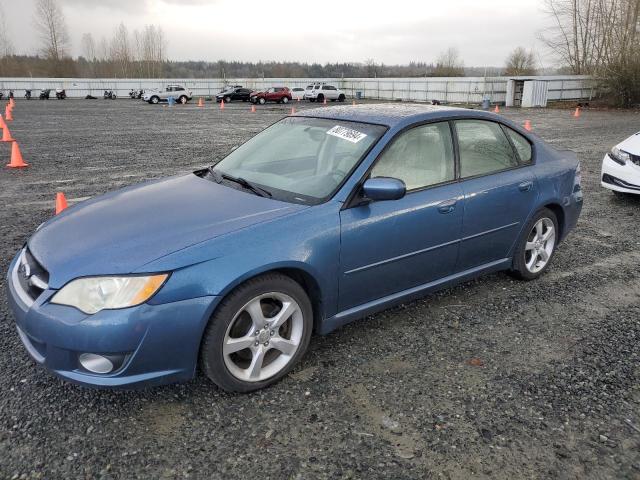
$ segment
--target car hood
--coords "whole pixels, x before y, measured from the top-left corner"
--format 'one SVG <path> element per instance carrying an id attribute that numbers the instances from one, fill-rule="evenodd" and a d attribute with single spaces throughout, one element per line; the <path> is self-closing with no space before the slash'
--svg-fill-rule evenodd
<path id="1" fill-rule="evenodd" d="M 616 146 L 624 151 L 625 151 L 634 155 L 640 155 L 640 132 L 633 135 Z"/>
<path id="2" fill-rule="evenodd" d="M 130 273 L 144 270 L 143 266 L 151 261 L 204 241 L 309 207 L 272 200 L 235 189 L 189 174 L 145 183 L 106 194 L 73 206 L 44 224 L 28 241 L 31 253 L 49 272 L 49 287 L 59 288 L 72 279 L 83 276 Z"/>

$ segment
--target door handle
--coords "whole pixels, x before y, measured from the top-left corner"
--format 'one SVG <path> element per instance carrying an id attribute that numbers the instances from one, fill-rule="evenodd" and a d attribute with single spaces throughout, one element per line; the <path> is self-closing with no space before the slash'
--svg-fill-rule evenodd
<path id="1" fill-rule="evenodd" d="M 438 206 L 438 211 L 443 214 L 447 214 L 453 212 L 455 209 L 457 203 L 457 199 L 451 199 L 441 202 Z"/>
<path id="2" fill-rule="evenodd" d="M 518 185 L 519 190 L 523 192 L 527 192 L 531 190 L 533 186 L 533 182 L 531 181 L 525 181 L 527 182 L 523 182 Z"/>

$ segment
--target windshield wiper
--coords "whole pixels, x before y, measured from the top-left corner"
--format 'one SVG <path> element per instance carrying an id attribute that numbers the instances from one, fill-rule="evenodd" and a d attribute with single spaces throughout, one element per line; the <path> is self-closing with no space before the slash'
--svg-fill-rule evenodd
<path id="1" fill-rule="evenodd" d="M 224 173 L 217 172 L 213 167 L 209 167 L 209 171 L 212 175 L 216 183 L 221 183 L 223 179 L 236 183 L 251 191 L 257 195 L 263 197 L 272 198 L 272 193 L 256 185 L 241 177 L 235 177 L 231 175 Z"/>

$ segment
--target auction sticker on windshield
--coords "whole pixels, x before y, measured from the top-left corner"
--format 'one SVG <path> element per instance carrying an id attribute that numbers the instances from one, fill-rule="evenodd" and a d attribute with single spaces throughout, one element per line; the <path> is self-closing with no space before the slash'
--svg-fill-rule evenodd
<path id="1" fill-rule="evenodd" d="M 342 126 L 337 125 L 332 128 L 325 133 L 348 141 L 352 143 L 357 143 L 361 140 L 367 136 L 367 135 L 361 132 Z"/>

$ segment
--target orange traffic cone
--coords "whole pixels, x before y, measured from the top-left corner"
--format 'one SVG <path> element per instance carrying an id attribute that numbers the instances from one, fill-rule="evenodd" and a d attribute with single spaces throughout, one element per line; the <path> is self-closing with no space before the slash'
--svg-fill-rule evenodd
<path id="1" fill-rule="evenodd" d="M 224 100 L 221 100 L 220 106 L 220 110 L 224 110 L 225 106 Z"/>
<path id="2" fill-rule="evenodd" d="M 574 118 L 579 118 L 581 114 L 581 112 L 580 107 L 576 107 L 575 111 L 573 115 Z"/>
<path id="3" fill-rule="evenodd" d="M 354 99 L 352 102 L 353 107 L 354 106 L 356 106 L 356 102 Z"/>
<path id="4" fill-rule="evenodd" d="M 55 214 L 57 215 L 59 214 L 68 207 L 66 198 L 63 192 L 57 192 L 56 196 L 55 207 Z"/>
<path id="5" fill-rule="evenodd" d="M 11 99 L 10 97 L 9 104 L 11 107 L 12 109 L 15 105 L 15 101 L 12 97 Z"/>
<path id="6" fill-rule="evenodd" d="M 8 105 L 5 110 L 5 115 L 6 121 L 13 121 L 12 112 L 12 110 Z"/>
<path id="7" fill-rule="evenodd" d="M 12 168 L 20 168 L 27 167 L 29 164 L 25 163 L 21 154 L 17 141 L 14 141 L 12 147 L 11 160 L 7 167 Z"/>
<path id="8" fill-rule="evenodd" d="M 500 113 L 500 110 L 498 105 L 496 105 L 494 111 L 494 113 Z"/>
<path id="9" fill-rule="evenodd" d="M 327 101 L 326 96 L 323 101 L 323 104 L 326 105 L 327 105 Z"/>
<path id="10" fill-rule="evenodd" d="M 203 99 L 204 98 L 200 97 L 198 103 L 198 107 L 204 107 L 204 104 Z"/>
<path id="11" fill-rule="evenodd" d="M 525 120 L 524 129 L 528 131 L 532 131 L 532 128 L 530 120 Z"/>
<path id="12" fill-rule="evenodd" d="M 257 106 L 253 105 L 251 107 L 251 113 L 255 113 L 256 111 L 256 107 Z"/>
<path id="13" fill-rule="evenodd" d="M 297 112 L 296 111 L 295 107 L 292 107 L 291 110 L 291 115 L 293 115 Z"/>
<path id="14" fill-rule="evenodd" d="M 0 115 L 0 129 L 4 129 L 6 126 L 6 125 L 3 118 L 1 114 Z"/>
<path id="15" fill-rule="evenodd" d="M 297 102 L 300 102 L 300 97 L 298 97 L 296 98 Z"/>
<path id="16" fill-rule="evenodd" d="M 3 130 L 3 135 L 1 140 L 0 141 L 5 142 L 13 142 L 16 140 L 15 139 L 11 137 L 11 134 L 7 124 L 5 124 Z"/>

